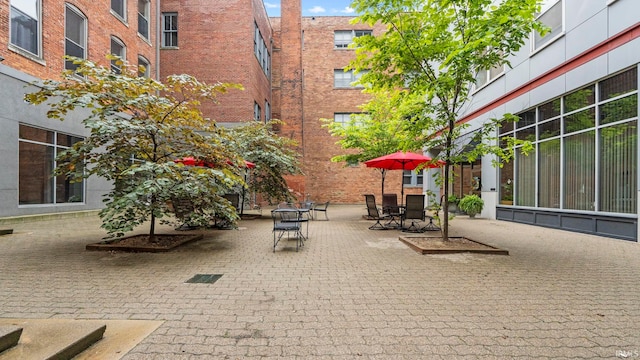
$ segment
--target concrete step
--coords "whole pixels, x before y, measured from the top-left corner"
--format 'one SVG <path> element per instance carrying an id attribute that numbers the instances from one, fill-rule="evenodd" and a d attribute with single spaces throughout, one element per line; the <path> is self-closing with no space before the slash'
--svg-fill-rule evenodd
<path id="1" fill-rule="evenodd" d="M 0 360 L 27 359 L 66 360 L 74 357 L 102 338 L 106 328 L 103 323 L 78 320 L 48 319 L 44 321 L 17 321 L 12 325 L 23 328 L 22 335 L 17 345 L 1 353 Z"/>
<path id="2" fill-rule="evenodd" d="M 23 329 L 17 326 L 0 326 L 0 353 L 18 344 L 18 342 L 22 333 Z"/>

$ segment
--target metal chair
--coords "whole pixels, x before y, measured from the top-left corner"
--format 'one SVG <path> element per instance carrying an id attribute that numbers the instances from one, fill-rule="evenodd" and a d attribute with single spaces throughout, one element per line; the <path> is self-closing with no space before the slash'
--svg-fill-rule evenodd
<path id="1" fill-rule="evenodd" d="M 300 218 L 300 212 L 294 209 L 275 209 L 271 211 L 273 223 L 273 251 L 274 253 L 278 243 L 286 233 L 288 238 L 291 238 L 291 232 L 296 240 L 296 251 L 298 251 L 300 247 L 304 246 L 304 242 L 305 238 L 302 234 L 301 229 L 302 228 Z"/>
<path id="2" fill-rule="evenodd" d="M 414 232 L 418 233 L 423 232 L 422 228 L 418 227 L 415 220 L 425 221 L 424 195 L 406 195 L 406 205 L 405 210 L 403 214 L 403 222 L 407 220 L 412 220 L 411 225 L 407 228 L 405 228 L 401 231 L 406 232 Z"/>
<path id="3" fill-rule="evenodd" d="M 386 227 L 379 221 L 382 220 L 387 220 L 391 218 L 391 215 L 381 213 L 381 212 L 376 205 L 375 196 L 371 194 L 365 194 L 366 205 L 369 219 L 376 220 L 376 223 L 369 227 L 370 230 L 386 230 L 390 229 Z"/>
<path id="4" fill-rule="evenodd" d="M 412 220 L 411 225 L 401 231 L 406 232 L 412 232 L 421 233 L 427 231 L 438 231 L 441 229 L 433 223 L 433 217 L 426 215 L 425 206 L 425 195 L 406 195 L 406 207 L 403 216 L 403 221 Z M 427 217 L 429 219 L 429 223 L 423 227 L 419 227 L 415 220 L 426 221 Z"/>
<path id="5" fill-rule="evenodd" d="M 387 214 L 391 216 L 389 220 L 385 225 L 385 227 L 390 228 L 401 228 L 401 224 L 397 220 L 401 219 L 402 213 L 402 207 L 398 205 L 397 198 L 397 194 L 383 194 L 382 206 L 382 210 L 383 214 Z"/>
<path id="6" fill-rule="evenodd" d="M 318 212 L 323 212 L 325 216 L 325 220 L 327 221 L 329 220 L 327 212 L 327 209 L 330 203 L 328 200 L 327 202 L 314 205 L 313 207 L 314 217 L 315 219 L 315 213 Z"/>

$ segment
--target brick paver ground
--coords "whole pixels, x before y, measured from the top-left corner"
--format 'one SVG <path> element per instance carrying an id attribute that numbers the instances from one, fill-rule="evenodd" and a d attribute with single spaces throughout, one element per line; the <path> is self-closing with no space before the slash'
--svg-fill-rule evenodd
<path id="1" fill-rule="evenodd" d="M 240 230 L 207 230 L 202 240 L 162 254 L 137 253 L 87 252 L 83 247 L 104 237 L 97 218 L 44 221 L 12 225 L 16 234 L 0 237 L 0 318 L 134 319 L 163 320 L 163 324 L 122 358 L 127 359 L 240 359 L 248 358 L 395 359 L 640 358 L 640 244 L 631 242 L 505 222 L 459 217 L 452 221 L 451 231 L 509 250 L 511 255 L 420 255 L 398 241 L 399 231 L 368 231 L 371 222 L 363 220 L 364 206 L 331 206 L 328 221 L 311 221 L 308 241 L 302 251 L 296 253 L 294 240 L 272 252 L 271 220 L 243 220 Z M 195 274 L 224 274 L 215 284 L 184 283 Z"/>

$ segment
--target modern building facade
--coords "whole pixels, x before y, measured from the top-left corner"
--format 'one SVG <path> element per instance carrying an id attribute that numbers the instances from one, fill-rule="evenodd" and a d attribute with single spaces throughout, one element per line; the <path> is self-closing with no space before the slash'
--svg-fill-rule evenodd
<path id="1" fill-rule="evenodd" d="M 480 74 L 470 107 L 460 120 L 472 125 L 510 113 L 518 115 L 521 121 L 502 127 L 497 135 L 501 138 L 510 137 L 531 141 L 536 149 L 527 156 L 517 149 L 515 159 L 499 170 L 491 166 L 492 157 L 485 157 L 481 164 L 481 192 L 486 205 L 483 215 L 488 217 L 634 240 L 638 239 L 638 143 L 638 64 L 640 60 L 640 27 L 636 1 L 622 0 L 546 0 L 539 19 L 552 29 L 546 36 L 533 35 L 523 48 L 510 58 L 511 67 L 488 70 Z"/>

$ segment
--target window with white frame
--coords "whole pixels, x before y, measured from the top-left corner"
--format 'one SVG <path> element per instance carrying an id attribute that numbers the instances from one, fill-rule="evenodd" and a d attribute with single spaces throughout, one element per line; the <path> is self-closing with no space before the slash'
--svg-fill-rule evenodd
<path id="1" fill-rule="evenodd" d="M 41 4 L 41 0 L 10 0 L 10 43 L 15 46 L 36 56 L 41 56 Z"/>
<path id="2" fill-rule="evenodd" d="M 65 55 L 82 59 L 86 59 L 87 47 L 87 19 L 78 9 L 67 3 L 65 11 Z M 65 69 L 70 70 L 74 70 L 79 66 L 69 60 L 65 60 Z"/>
<path id="3" fill-rule="evenodd" d="M 149 0 L 138 0 L 138 33 L 145 39 L 149 40 L 149 36 L 150 2 Z"/>
<path id="4" fill-rule="evenodd" d="M 353 70 L 345 71 L 342 69 L 334 69 L 334 88 L 362 88 L 363 86 L 359 84 L 355 84 L 356 81 L 360 79 L 363 74 L 367 73 L 367 71 L 361 71 L 356 74 Z"/>
<path id="5" fill-rule="evenodd" d="M 139 55 L 138 58 L 138 76 L 140 77 L 144 77 L 149 78 L 150 76 L 150 63 L 148 59 L 141 55 Z"/>
<path id="6" fill-rule="evenodd" d="M 476 81 L 475 85 L 476 89 L 478 89 L 489 83 L 504 73 L 504 65 L 500 65 L 492 68 L 488 70 L 485 69 L 479 70 L 476 76 Z"/>
<path id="7" fill-rule="evenodd" d="M 172 12 L 168 13 L 162 13 L 162 47 L 178 47 L 178 13 Z"/>
<path id="8" fill-rule="evenodd" d="M 58 165 L 57 155 L 83 139 L 82 137 L 20 124 L 19 129 L 19 167 L 18 179 L 19 205 L 59 204 L 64 203 L 76 203 L 84 201 L 84 180 L 80 182 L 73 182 L 64 175 L 54 175 L 53 171 Z M 82 174 L 84 164 L 68 164 L 74 168 Z"/>
<path id="9" fill-rule="evenodd" d="M 111 0 L 111 7 L 112 13 L 116 14 L 121 19 L 126 21 L 126 0 Z"/>
<path id="10" fill-rule="evenodd" d="M 260 105 L 256 102 L 254 102 L 254 120 L 259 121 L 261 120 L 261 110 Z"/>
<path id="11" fill-rule="evenodd" d="M 348 48 L 351 43 L 353 43 L 353 39 L 362 36 L 371 35 L 373 31 L 369 30 L 338 30 L 334 32 L 334 48 L 339 49 L 344 49 Z"/>
<path id="12" fill-rule="evenodd" d="M 421 186 L 423 185 L 424 171 L 404 170 L 403 171 L 403 186 L 410 187 L 414 187 Z"/>
<path id="13" fill-rule="evenodd" d="M 535 51 L 550 43 L 564 32 L 564 0 L 545 0 L 542 6 L 541 12 L 536 19 L 549 28 L 549 30 L 543 37 L 536 31 L 533 32 L 532 43 L 532 51 Z"/>
<path id="14" fill-rule="evenodd" d="M 121 40 L 117 38 L 112 36 L 111 39 L 111 54 L 116 56 L 120 58 L 120 60 L 111 60 L 111 68 L 114 73 L 121 73 L 121 65 L 117 62 L 126 60 L 126 47 Z"/>

